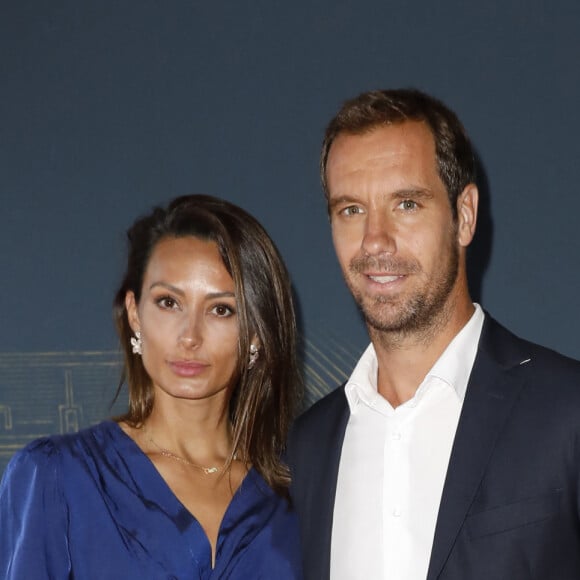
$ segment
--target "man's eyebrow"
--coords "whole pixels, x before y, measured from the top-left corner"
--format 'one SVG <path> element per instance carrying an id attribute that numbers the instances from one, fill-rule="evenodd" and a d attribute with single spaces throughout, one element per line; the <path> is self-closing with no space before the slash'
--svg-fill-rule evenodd
<path id="1" fill-rule="evenodd" d="M 352 203 L 353 204 L 360 203 L 360 201 L 356 198 L 348 195 L 344 195 L 339 197 L 330 199 L 328 203 L 329 209 L 333 209 L 339 205 L 348 204 Z"/>
<path id="2" fill-rule="evenodd" d="M 435 196 L 431 190 L 419 187 L 413 187 L 397 190 L 390 193 L 386 193 L 384 197 L 389 197 L 403 200 L 407 198 L 422 199 L 431 199 Z M 360 200 L 356 197 L 349 195 L 343 195 L 329 200 L 328 205 L 329 210 L 333 210 L 336 206 L 346 204 L 355 204 L 360 203 Z"/>
<path id="3" fill-rule="evenodd" d="M 404 188 L 406 189 L 397 190 L 391 194 L 393 198 L 400 199 L 412 198 L 417 199 L 430 199 L 434 197 L 433 191 L 427 189 L 421 188 Z"/>

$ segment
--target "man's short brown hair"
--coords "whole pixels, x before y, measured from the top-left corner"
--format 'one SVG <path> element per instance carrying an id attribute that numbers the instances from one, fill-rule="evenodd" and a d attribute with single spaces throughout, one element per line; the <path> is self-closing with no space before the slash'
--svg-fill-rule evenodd
<path id="1" fill-rule="evenodd" d="M 472 146 L 464 128 L 455 113 L 438 100 L 415 89 L 395 89 L 365 92 L 353 99 L 346 101 L 326 129 L 321 152 L 320 167 L 322 183 L 327 200 L 329 196 L 326 172 L 329 153 L 334 140 L 341 134 L 358 135 L 366 133 L 380 127 L 411 121 L 424 122 L 432 132 L 435 142 L 437 167 L 439 175 L 447 190 L 454 217 L 457 216 L 456 202 L 459 195 L 468 184 L 475 182 L 475 160 Z"/>

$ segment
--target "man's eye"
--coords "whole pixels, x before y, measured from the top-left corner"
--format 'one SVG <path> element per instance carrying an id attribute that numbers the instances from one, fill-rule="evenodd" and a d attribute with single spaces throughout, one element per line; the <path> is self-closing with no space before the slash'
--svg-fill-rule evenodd
<path id="1" fill-rule="evenodd" d="M 343 209 L 339 212 L 343 215 L 348 216 L 359 214 L 363 213 L 361 207 L 357 206 L 349 206 Z"/>
<path id="2" fill-rule="evenodd" d="M 214 314 L 219 317 L 228 317 L 234 314 L 234 310 L 229 306 L 224 304 L 221 304 L 214 306 L 214 308 L 210 311 Z"/>
<path id="3" fill-rule="evenodd" d="M 404 210 L 413 210 L 417 208 L 418 206 L 417 202 L 413 200 L 403 200 L 400 205 L 400 207 Z"/>

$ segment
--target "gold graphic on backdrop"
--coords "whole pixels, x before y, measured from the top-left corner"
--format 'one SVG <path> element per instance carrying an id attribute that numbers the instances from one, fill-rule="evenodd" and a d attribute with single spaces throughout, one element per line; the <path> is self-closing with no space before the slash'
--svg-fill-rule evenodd
<path id="1" fill-rule="evenodd" d="M 72 380 L 72 370 L 65 370 L 65 403 L 58 406 L 59 410 L 60 424 L 60 433 L 71 433 L 76 432 L 81 428 L 82 422 L 82 407 L 74 404 L 74 390 Z"/>
<path id="2" fill-rule="evenodd" d="M 32 440 L 43 436 L 75 432 L 121 412 L 126 408 L 126 393 L 113 408 L 112 403 L 120 375 L 121 355 L 115 351 L 92 351 L 83 352 L 0 353 L 0 475 L 13 454 Z M 360 350 L 325 333 L 315 332 L 312 338 L 303 341 L 304 360 L 303 367 L 306 386 L 304 409 L 333 389 L 346 381 L 360 354 Z"/>
<path id="3" fill-rule="evenodd" d="M 97 422 L 115 412 L 111 407 L 120 372 L 119 355 L 116 351 L 95 351 L 87 352 L 0 353 L 0 472 L 2 472 L 13 453 L 34 439 L 52 434 L 73 432 Z M 124 408 L 126 399 L 119 403 Z"/>

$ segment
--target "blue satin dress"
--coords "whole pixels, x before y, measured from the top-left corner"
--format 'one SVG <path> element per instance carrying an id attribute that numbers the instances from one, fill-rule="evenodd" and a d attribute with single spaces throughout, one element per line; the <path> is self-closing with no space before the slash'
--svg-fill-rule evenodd
<path id="1" fill-rule="evenodd" d="M 0 488 L 0 578 L 7 580 L 73 579 L 78 580 L 159 580 L 163 579 L 198 580 L 230 579 L 235 580 L 293 580 L 302 578 L 297 520 L 286 502 L 274 493 L 255 470 L 251 469 L 234 496 L 223 518 L 217 543 L 215 568 L 211 569 L 211 550 L 209 542 L 199 523 L 174 495 L 148 458 L 116 423 L 108 421 L 75 434 L 38 439 L 16 454 L 6 469 Z"/>

